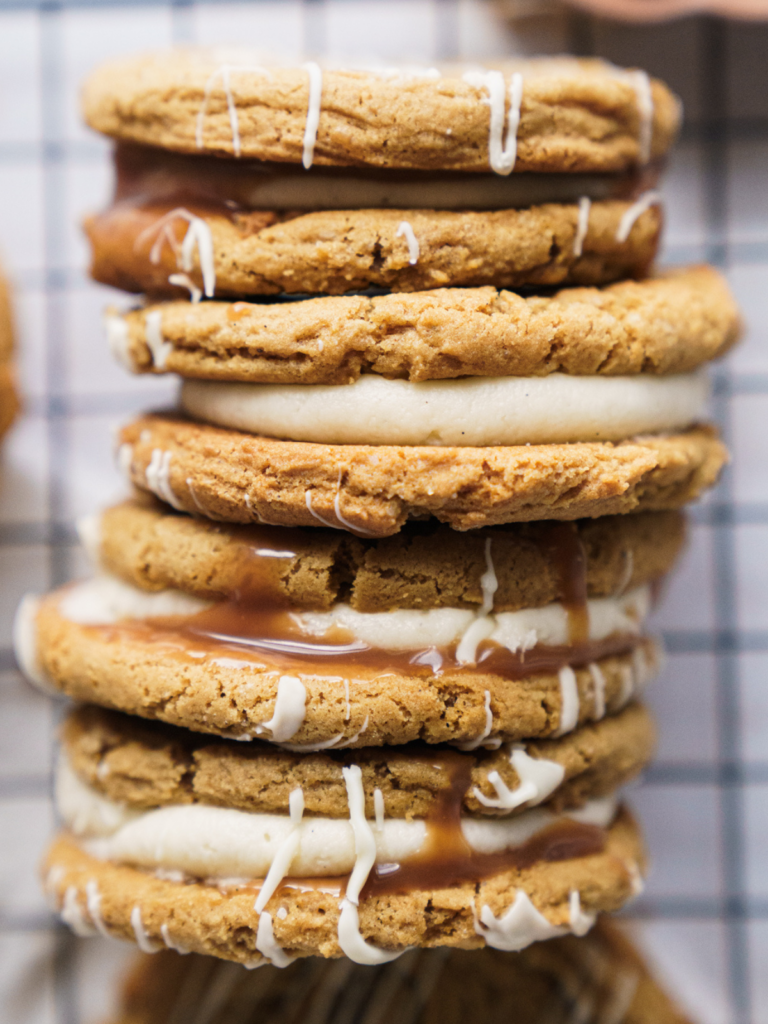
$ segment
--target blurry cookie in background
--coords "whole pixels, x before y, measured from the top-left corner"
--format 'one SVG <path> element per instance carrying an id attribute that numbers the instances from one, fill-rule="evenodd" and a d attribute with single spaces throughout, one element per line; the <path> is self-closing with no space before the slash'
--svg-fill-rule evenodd
<path id="1" fill-rule="evenodd" d="M 19 404 L 15 381 L 15 374 L 12 362 L 14 343 L 14 334 L 12 312 L 8 286 L 0 267 L 0 438 L 2 438 L 14 420 L 19 408 Z"/>
<path id="2" fill-rule="evenodd" d="M 346 960 L 304 959 L 283 970 L 268 966 L 251 973 L 240 966 L 197 955 L 182 958 L 172 951 L 138 957 L 125 980 L 120 1008 L 109 1024 L 163 1024 L 191 1020 L 215 1024 L 289 1024 L 310 1020 L 315 1024 L 341 1024 L 353 1020 L 373 1024 L 386 1020 L 414 1024 L 448 1024 L 469 1019 L 520 1024 L 558 1024 L 578 1021 L 584 1024 L 684 1024 L 688 1021 L 654 979 L 636 950 L 620 929 L 602 919 L 586 938 L 565 937 L 536 944 L 519 953 L 455 950 L 413 950 L 395 962 L 377 967 L 363 967 Z"/>

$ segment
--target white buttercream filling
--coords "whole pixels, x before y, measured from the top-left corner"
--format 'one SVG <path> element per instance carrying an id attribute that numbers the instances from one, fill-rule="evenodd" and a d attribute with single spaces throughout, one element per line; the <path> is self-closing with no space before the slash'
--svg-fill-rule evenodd
<path id="1" fill-rule="evenodd" d="M 79 837 L 84 848 L 99 859 L 130 864 L 147 869 L 181 872 L 194 878 L 245 879 L 265 878 L 281 848 L 293 835 L 296 843 L 284 873 L 296 877 L 333 877 L 351 874 L 357 861 L 355 829 L 349 818 L 304 817 L 298 822 L 287 814 L 261 814 L 200 804 L 166 806 L 146 811 L 135 811 L 102 796 L 76 776 L 65 760 L 59 766 L 56 789 L 57 808 L 65 824 Z M 484 820 L 464 817 L 461 828 L 469 847 L 479 853 L 494 854 L 523 844 L 541 830 L 565 818 L 606 828 L 615 817 L 616 799 L 611 797 L 588 802 L 582 809 L 559 815 L 540 807 L 508 819 Z M 424 821 L 389 818 L 369 831 L 375 847 L 375 863 L 400 863 L 418 854 L 427 840 L 428 828 Z"/>
<path id="2" fill-rule="evenodd" d="M 356 640 L 374 648 L 388 650 L 418 650 L 457 644 L 477 622 L 484 626 L 482 639 L 487 639 L 514 652 L 529 650 L 537 645 L 557 646 L 569 644 L 569 617 L 567 608 L 559 602 L 541 607 L 481 615 L 469 609 L 394 610 L 374 613 L 359 612 L 344 604 L 339 604 L 327 612 L 293 612 L 291 618 L 304 635 L 318 637 L 340 628 Z M 213 603 L 176 590 L 144 591 L 106 573 L 66 588 L 59 602 L 59 612 L 70 621 L 85 625 L 106 625 L 129 619 L 147 619 L 155 616 L 192 615 L 208 607 Z M 638 634 L 650 608 L 650 588 L 644 585 L 619 596 L 588 599 L 589 641 L 601 641 L 614 634 Z"/>
<path id="3" fill-rule="evenodd" d="M 181 405 L 192 417 L 254 434 L 308 442 L 338 444 L 488 446 L 618 440 L 638 434 L 682 429 L 702 418 L 710 391 L 705 371 L 661 377 L 642 374 L 620 377 L 553 374 L 542 377 L 481 377 L 411 382 L 368 374 L 349 385 L 286 385 L 184 380 L 181 390 Z"/>

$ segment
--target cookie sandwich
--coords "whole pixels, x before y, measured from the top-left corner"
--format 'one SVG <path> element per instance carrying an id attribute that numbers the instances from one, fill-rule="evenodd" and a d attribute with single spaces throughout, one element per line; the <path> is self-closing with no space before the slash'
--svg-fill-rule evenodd
<path id="1" fill-rule="evenodd" d="M 722 277 L 710 267 L 694 267 L 598 289 L 570 288 L 549 296 L 526 297 L 490 288 L 450 289 L 373 297 L 325 297 L 279 304 L 170 302 L 107 317 L 110 339 L 117 356 L 135 372 L 178 372 L 182 377 L 179 414 L 144 415 L 119 432 L 118 462 L 132 483 L 184 511 L 229 521 L 306 526 L 325 525 L 372 537 L 395 533 L 407 520 L 433 516 L 459 530 L 522 520 L 567 519 L 682 506 L 714 483 L 726 456 L 713 428 L 704 423 L 708 388 L 704 365 L 734 344 L 739 328 L 738 310 Z"/>
<path id="2" fill-rule="evenodd" d="M 73 713 L 65 728 L 58 789 L 59 811 L 68 831 L 54 842 L 46 858 L 46 886 L 73 927 L 208 953 L 246 964 L 317 955 L 380 963 L 413 946 L 522 948 L 537 939 L 587 930 L 597 912 L 617 909 L 637 891 L 645 862 L 640 835 L 616 794 L 649 761 L 654 727 L 636 698 L 657 664 L 657 649 L 641 628 L 653 593 L 683 543 L 683 519 L 672 511 L 572 523 L 525 524 L 461 534 L 431 523 L 377 542 L 334 531 L 225 526 L 136 500 L 109 510 L 83 530 L 102 574 L 22 607 L 17 625 L 18 657 L 40 682 L 93 705 Z"/>
<path id="3" fill-rule="evenodd" d="M 117 187 L 113 205 L 87 222 L 96 279 L 126 290 L 153 294 L 202 293 L 209 297 L 321 292 L 335 294 L 372 286 L 411 291 L 445 286 L 595 284 L 644 273 L 654 258 L 661 220 L 654 184 L 679 124 L 679 103 L 664 85 L 639 71 L 624 71 L 600 61 L 534 59 L 491 68 L 336 69 L 310 62 L 300 67 L 265 65 L 252 53 L 220 49 L 151 54 L 108 64 L 92 75 L 84 90 L 84 114 L 90 126 L 116 140 Z"/>

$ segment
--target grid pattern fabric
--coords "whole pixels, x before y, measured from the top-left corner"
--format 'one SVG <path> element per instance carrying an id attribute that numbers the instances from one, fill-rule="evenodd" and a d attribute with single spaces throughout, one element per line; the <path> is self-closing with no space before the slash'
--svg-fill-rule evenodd
<path id="1" fill-rule="evenodd" d="M 509 26 L 489 0 L 258 0 L 240 3 L 0 0 L 0 253 L 15 286 L 25 416 L 5 442 L 0 465 L 0 1014 L 16 1024 L 84 1024 L 102 1019 L 129 951 L 115 942 L 75 939 L 52 917 L 38 890 L 35 864 L 54 823 L 49 782 L 59 707 L 32 691 L 16 671 L 10 644 L 12 613 L 23 592 L 48 589 L 86 570 L 73 535 L 75 519 L 123 493 L 111 461 L 111 432 L 130 412 L 172 400 L 173 383 L 129 377 L 111 361 L 100 332 L 103 306 L 126 299 L 86 280 L 87 251 L 77 224 L 85 212 L 106 202 L 111 184 L 107 145 L 79 125 L 77 85 L 94 64 L 111 56 L 178 42 L 243 41 L 288 58 L 307 52 L 338 58 L 374 56 L 400 62 L 490 58 L 505 53 L 572 52 L 605 56 L 619 64 L 642 66 L 671 84 L 686 102 L 687 125 L 667 175 L 666 261 L 708 260 L 725 269 L 745 312 L 749 331 L 742 347 L 715 371 L 713 409 L 736 458 L 716 491 L 693 512 L 692 542 L 657 618 L 669 651 L 667 669 L 648 697 L 661 722 L 658 760 L 631 794 L 647 831 L 654 867 L 645 893 L 626 915 L 664 980 L 701 1024 L 768 1024 L 768 686 L 768 485 L 764 441 L 768 425 L 768 27 L 695 18 L 661 26 L 624 27 L 556 9 L 542 9 Z"/>

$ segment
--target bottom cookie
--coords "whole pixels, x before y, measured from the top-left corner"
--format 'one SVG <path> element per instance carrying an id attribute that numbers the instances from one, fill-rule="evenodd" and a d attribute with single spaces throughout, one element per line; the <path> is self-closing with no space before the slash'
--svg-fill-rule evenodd
<path id="1" fill-rule="evenodd" d="M 108 1024 L 176 1024 L 181 1021 L 204 1020 L 206 1024 L 331 1024 L 398 1022 L 413 1024 L 456 1024 L 461 1021 L 480 1020 L 487 1024 L 574 1024 L 689 1024 L 685 1017 L 656 982 L 630 941 L 617 926 L 601 919 L 587 937 L 565 937 L 535 945 L 516 955 L 496 951 L 412 950 L 394 963 L 369 970 L 348 962 L 305 959 L 282 972 L 269 967 L 252 974 L 236 966 L 196 955 L 183 959 L 170 952 L 137 958 L 124 983 L 119 1008 Z"/>
<path id="2" fill-rule="evenodd" d="M 281 967 L 302 956 L 347 957 L 362 964 L 383 963 L 400 955 L 410 947 L 450 946 L 468 949 L 486 946 L 516 951 L 538 940 L 590 930 L 597 913 L 617 910 L 637 892 L 644 859 L 641 836 L 629 812 L 621 809 L 592 853 L 569 855 L 567 834 L 560 849 L 550 844 L 546 855 L 519 861 L 482 880 L 464 881 L 442 888 L 425 880 L 405 891 L 387 888 L 386 873 L 360 895 L 359 908 L 347 897 L 355 886 L 355 876 L 285 878 L 259 913 L 255 908 L 263 882 L 259 880 L 185 881 L 180 872 L 153 873 L 91 857 L 68 833 L 61 834 L 50 846 L 44 865 L 45 888 L 66 922 L 79 934 L 101 933 L 135 942 L 146 952 L 165 946 L 179 951 L 204 953 L 255 967 L 270 961 Z"/>

